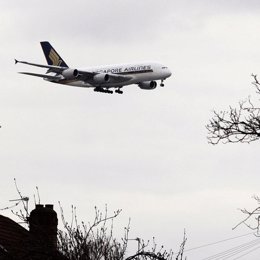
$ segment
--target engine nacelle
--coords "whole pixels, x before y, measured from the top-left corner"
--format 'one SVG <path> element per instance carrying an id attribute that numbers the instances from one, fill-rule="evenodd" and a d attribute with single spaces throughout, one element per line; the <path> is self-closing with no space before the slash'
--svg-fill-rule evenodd
<path id="1" fill-rule="evenodd" d="M 110 81 L 110 77 L 109 74 L 101 73 L 97 74 L 93 77 L 93 79 L 94 83 L 98 84 L 107 83 Z"/>
<path id="2" fill-rule="evenodd" d="M 67 79 L 74 79 L 78 77 L 79 73 L 77 69 L 73 69 L 69 68 L 65 70 L 62 72 L 62 75 Z"/>
<path id="3" fill-rule="evenodd" d="M 155 81 L 144 81 L 146 82 L 142 82 L 137 85 L 142 89 L 151 90 L 151 89 L 155 89 L 157 86 L 157 82 Z"/>

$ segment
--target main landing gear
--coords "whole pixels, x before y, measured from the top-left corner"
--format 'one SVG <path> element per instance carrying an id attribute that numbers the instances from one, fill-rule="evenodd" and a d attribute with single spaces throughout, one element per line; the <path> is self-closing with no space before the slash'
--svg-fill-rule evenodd
<path id="1" fill-rule="evenodd" d="M 94 90 L 95 92 L 99 92 L 104 93 L 113 94 L 113 91 L 111 90 L 100 88 L 96 87 Z"/>
<path id="2" fill-rule="evenodd" d="M 96 92 L 99 92 L 104 93 L 113 94 L 113 91 L 108 89 L 106 89 L 99 87 L 98 87 L 94 88 L 95 93 Z M 123 94 L 123 91 L 119 88 L 115 90 L 115 93 L 122 94 Z"/>
<path id="3" fill-rule="evenodd" d="M 123 92 L 124 91 L 120 90 L 120 88 L 116 89 L 115 92 L 119 94 L 123 94 Z"/>

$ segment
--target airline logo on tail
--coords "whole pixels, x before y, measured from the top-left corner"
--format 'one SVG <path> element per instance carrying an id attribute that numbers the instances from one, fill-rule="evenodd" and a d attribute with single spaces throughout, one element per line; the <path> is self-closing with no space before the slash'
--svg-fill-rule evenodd
<path id="1" fill-rule="evenodd" d="M 58 54 L 52 49 L 51 50 L 49 54 L 49 57 L 52 62 L 53 65 L 56 66 L 60 66 L 62 62 L 62 60 L 60 59 Z"/>

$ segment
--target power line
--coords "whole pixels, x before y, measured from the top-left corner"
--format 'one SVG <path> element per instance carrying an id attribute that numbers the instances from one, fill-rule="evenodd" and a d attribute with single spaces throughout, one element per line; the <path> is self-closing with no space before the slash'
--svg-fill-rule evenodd
<path id="1" fill-rule="evenodd" d="M 203 260 L 224 260 L 229 259 L 229 258 L 241 253 L 256 246 L 260 243 L 260 239 L 255 239 L 255 240 L 248 242 L 232 248 L 219 253 L 202 259 Z"/>
<path id="2" fill-rule="evenodd" d="M 186 252 L 187 252 L 195 250 L 206 247 L 218 244 L 223 243 L 227 241 L 233 240 L 239 238 L 254 234 L 255 233 L 250 232 L 252 233 L 249 233 L 242 235 L 226 239 L 221 240 L 216 242 L 211 243 L 200 246 L 194 247 L 183 251 Z"/>
<path id="3" fill-rule="evenodd" d="M 224 257 L 229 257 L 233 255 L 235 252 L 235 254 L 241 250 L 248 249 L 248 247 L 254 246 L 259 243 L 258 242 L 257 240 L 257 244 L 255 240 L 254 241 L 248 242 L 246 243 L 232 248 L 221 252 L 216 254 L 202 259 L 203 260 L 213 260 L 220 259 Z"/>
<path id="4" fill-rule="evenodd" d="M 260 247 L 256 247 L 258 248 L 253 249 L 250 251 L 238 257 L 233 259 L 234 260 L 236 260 L 244 256 L 248 255 L 248 254 L 253 252 L 254 251 L 255 251 L 260 248 Z"/>

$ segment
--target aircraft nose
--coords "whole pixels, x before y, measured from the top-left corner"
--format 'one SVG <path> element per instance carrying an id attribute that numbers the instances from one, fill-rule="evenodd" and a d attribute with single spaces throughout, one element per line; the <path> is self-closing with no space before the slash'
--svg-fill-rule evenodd
<path id="1" fill-rule="evenodd" d="M 173 74 L 172 73 L 169 68 L 167 72 L 167 77 L 169 77 Z"/>

